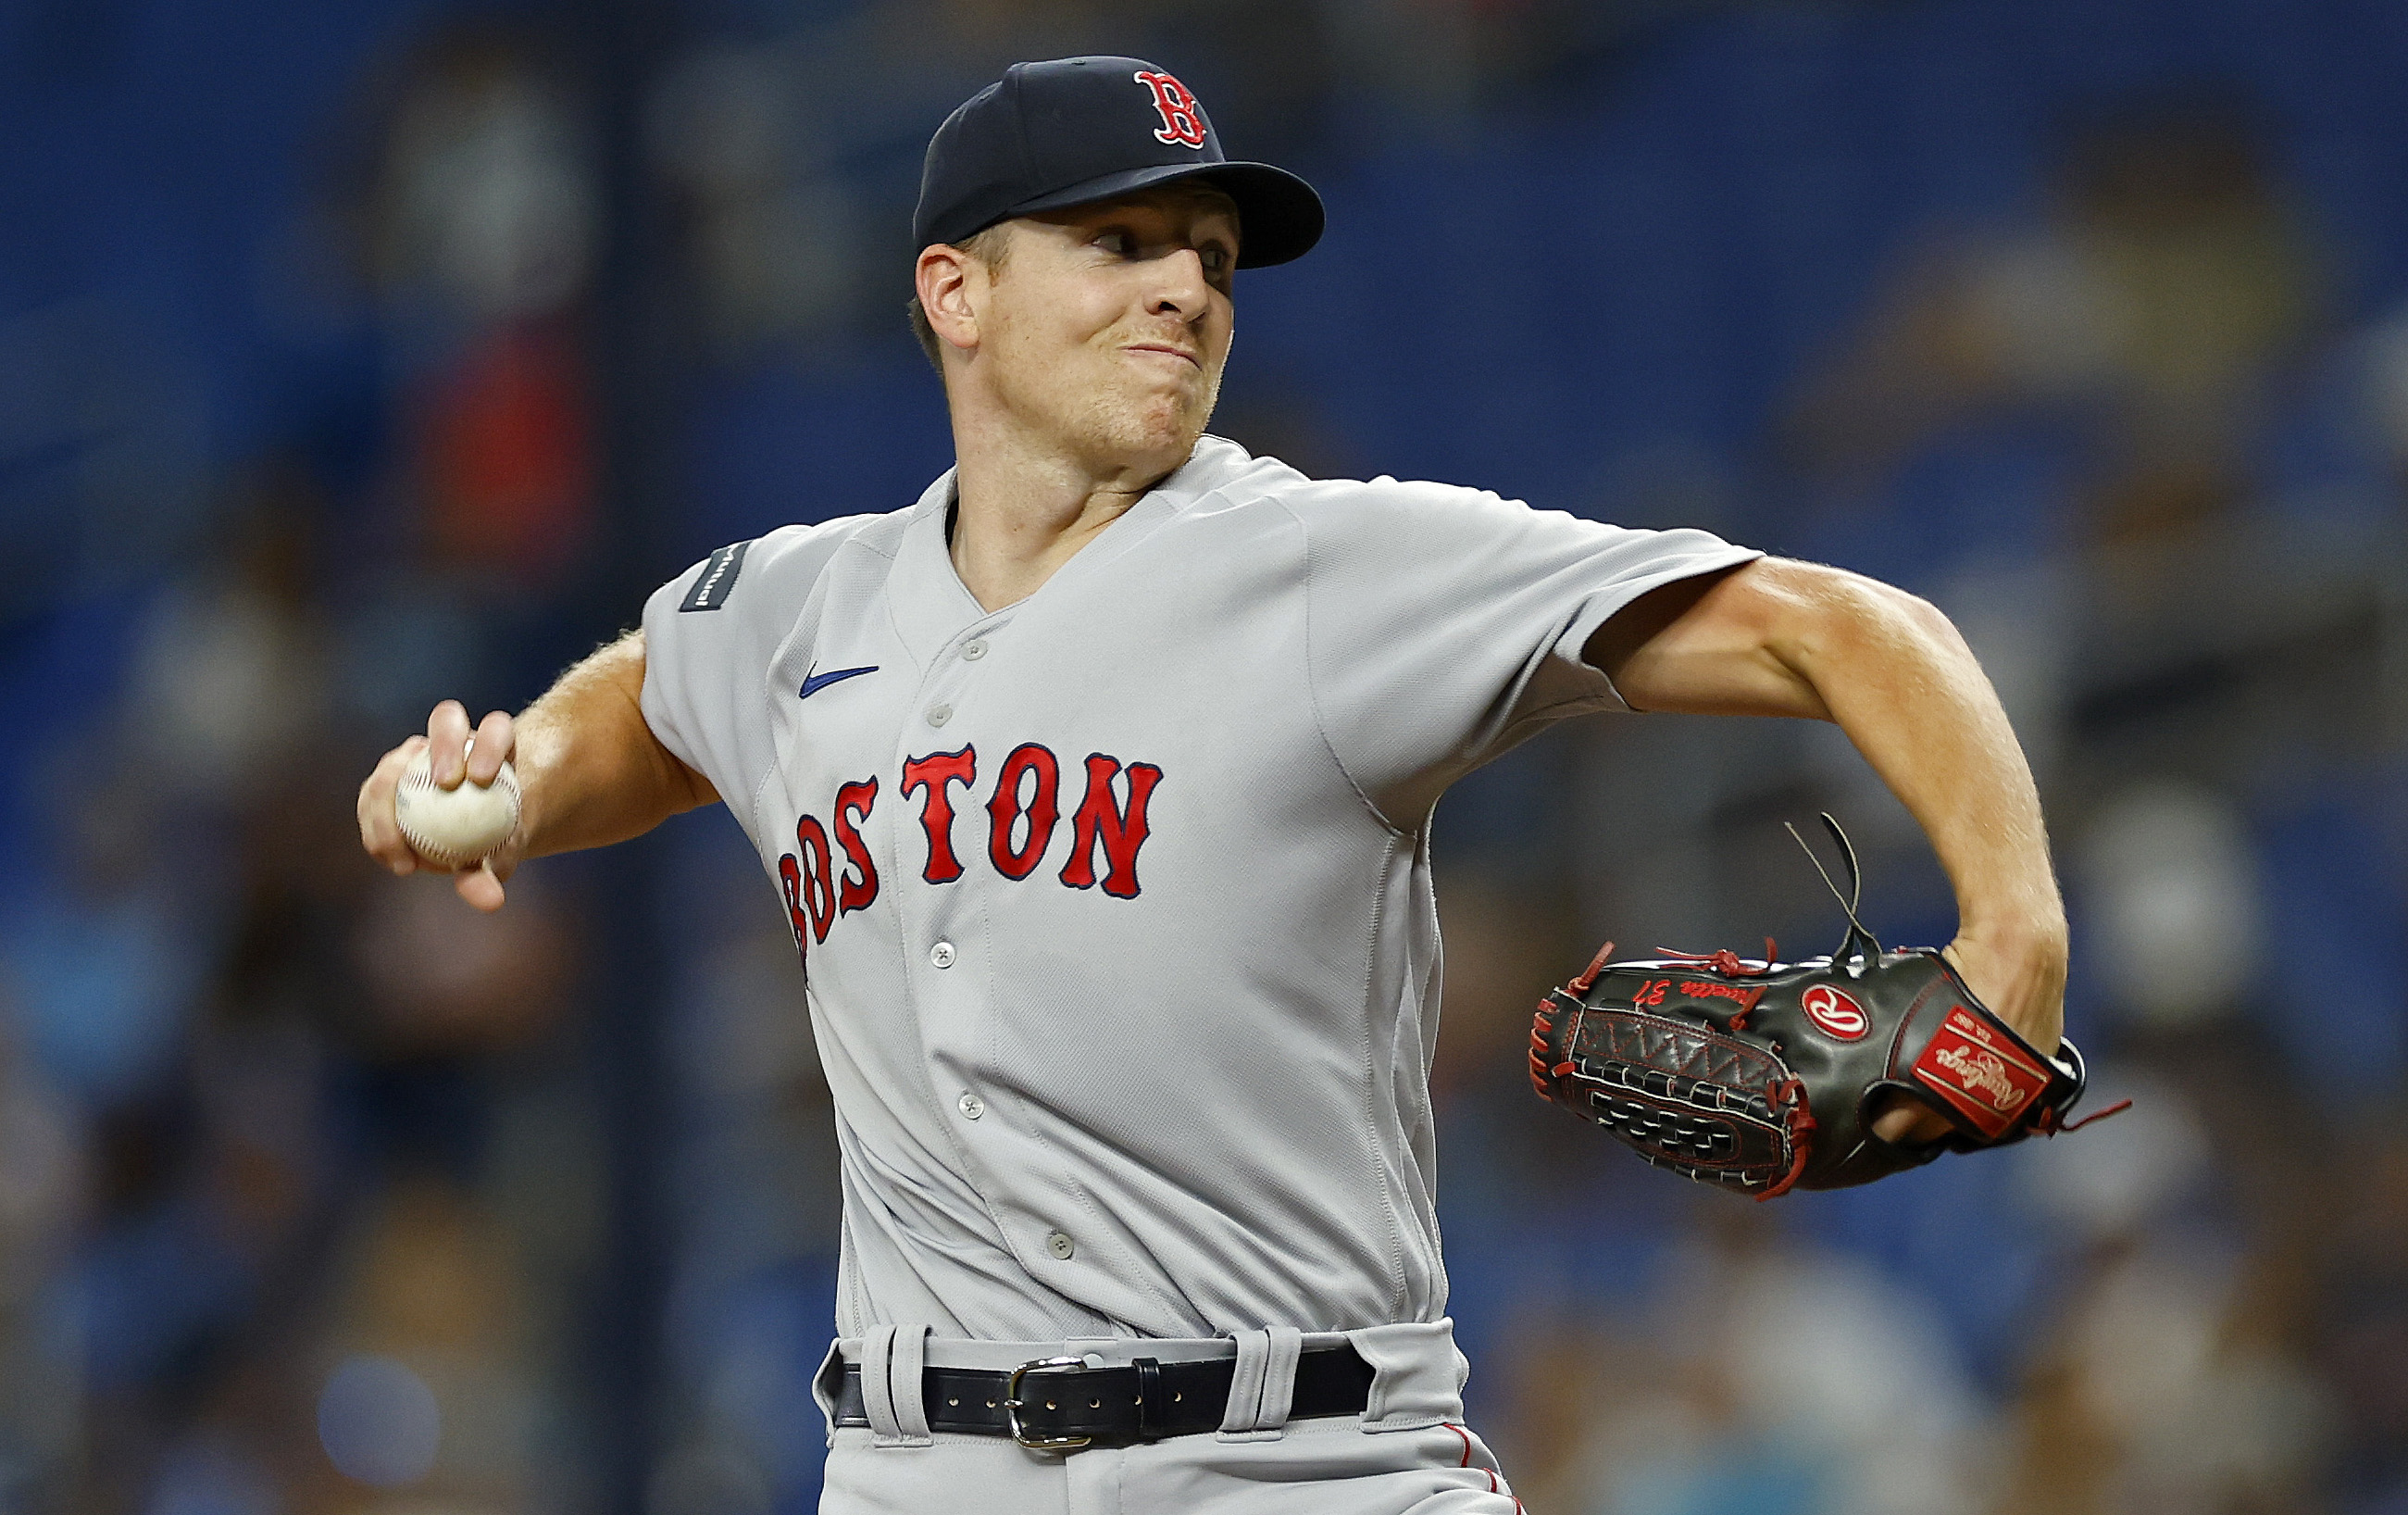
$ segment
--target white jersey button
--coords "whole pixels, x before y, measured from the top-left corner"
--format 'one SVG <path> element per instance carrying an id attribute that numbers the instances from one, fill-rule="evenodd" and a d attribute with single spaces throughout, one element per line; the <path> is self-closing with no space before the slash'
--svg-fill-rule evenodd
<path id="1" fill-rule="evenodd" d="M 982 639 L 974 639 L 963 645 L 960 656 L 966 660 L 977 660 L 983 657 L 988 650 L 988 643 Z"/>
<path id="2" fill-rule="evenodd" d="M 951 942 L 938 941 L 930 949 L 929 960 L 938 970 L 951 967 L 956 960 L 956 949 Z"/>
<path id="3" fill-rule="evenodd" d="M 1048 1251 L 1055 1260 L 1068 1261 L 1074 1255 L 1075 1248 L 1072 1238 L 1063 1232 L 1057 1230 L 1049 1233 L 1046 1242 Z"/>
<path id="4" fill-rule="evenodd" d="M 931 707 L 927 712 L 926 720 L 933 727 L 942 727 L 948 722 L 953 713 L 952 707 L 948 704 L 940 702 Z"/>
<path id="5" fill-rule="evenodd" d="M 982 1118 L 985 1111 L 985 1106 L 982 1098 L 975 1093 L 966 1091 L 959 1097 L 958 1107 L 968 1119 L 976 1120 Z"/>

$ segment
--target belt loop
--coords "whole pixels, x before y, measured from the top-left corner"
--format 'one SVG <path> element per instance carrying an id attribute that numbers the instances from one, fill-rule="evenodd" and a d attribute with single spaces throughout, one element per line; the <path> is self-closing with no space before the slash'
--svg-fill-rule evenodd
<path id="1" fill-rule="evenodd" d="M 1292 1411 L 1296 1381 L 1303 1348 L 1303 1333 L 1293 1327 L 1269 1328 L 1269 1345 L 1258 1425 L 1275 1431 L 1285 1427 Z"/>
<path id="2" fill-rule="evenodd" d="M 891 1368 L 896 1328 L 889 1325 L 870 1327 L 863 1336 L 859 1367 L 865 1412 L 878 1445 L 895 1445 L 904 1434 L 895 1412 L 891 1391 Z"/>
<path id="3" fill-rule="evenodd" d="M 1375 1371 L 1361 1425 L 1367 1432 L 1409 1432 L 1463 1420 L 1461 1391 L 1468 1378 L 1468 1365 L 1453 1340 L 1453 1320 L 1444 1319 L 1435 1322 L 1389 1324 L 1360 1329 L 1346 1334 L 1352 1346 Z"/>
<path id="4" fill-rule="evenodd" d="M 837 1404 L 844 1379 L 844 1340 L 832 1339 L 812 1381 L 812 1396 L 825 1421 L 827 1443 L 832 1447 L 837 1427 Z"/>
<path id="5" fill-rule="evenodd" d="M 922 1385 L 928 1326 L 887 1326 L 875 1328 L 864 1339 L 860 1367 L 865 1409 L 877 1448 L 906 1448 L 933 1446 Z"/>
<path id="6" fill-rule="evenodd" d="M 1159 1360 L 1149 1357 L 1138 1357 L 1131 1361 L 1137 1371 L 1139 1390 L 1137 1402 L 1139 1413 L 1138 1429 L 1140 1436 L 1164 1423 L 1167 1407 L 1162 1397 L 1162 1374 Z"/>
<path id="7" fill-rule="evenodd" d="M 1275 1327 L 1236 1334 L 1237 1354 L 1229 1397 L 1219 1438 L 1225 1442 L 1281 1439 L 1292 1407 L 1296 1375 L 1302 1349 L 1302 1333 L 1293 1327 Z"/>
<path id="8" fill-rule="evenodd" d="M 933 1437 L 928 1417 L 924 1383 L 926 1343 L 931 1328 L 924 1325 L 898 1328 L 890 1377 L 890 1383 L 896 1418 L 908 1446 L 933 1446 Z"/>

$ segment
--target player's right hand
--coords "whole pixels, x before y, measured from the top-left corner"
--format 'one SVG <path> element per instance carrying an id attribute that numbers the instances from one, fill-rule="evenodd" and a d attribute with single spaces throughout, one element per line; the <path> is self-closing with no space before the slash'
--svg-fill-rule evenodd
<path id="1" fill-rule="evenodd" d="M 463 704 L 448 699 L 433 709 L 423 736 L 414 735 L 383 756 L 359 790 L 357 811 L 364 850 L 399 876 L 420 871 L 454 873 L 454 887 L 464 901 L 482 911 L 499 910 L 504 902 L 504 884 L 521 859 L 521 838 L 515 835 L 475 867 L 455 872 L 421 857 L 407 840 L 396 818 L 395 799 L 402 772 L 422 748 L 430 748 L 431 775 L 437 786 L 450 790 L 466 779 L 489 785 L 513 753 L 515 734 L 511 716 L 500 711 L 492 712 L 474 729 L 474 750 L 469 749 L 470 728 Z"/>

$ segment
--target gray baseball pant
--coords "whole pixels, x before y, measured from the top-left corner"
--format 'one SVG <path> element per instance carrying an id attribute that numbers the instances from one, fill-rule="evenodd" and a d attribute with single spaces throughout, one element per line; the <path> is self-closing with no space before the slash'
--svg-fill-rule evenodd
<path id="1" fill-rule="evenodd" d="M 925 1331 L 893 1327 L 833 1344 L 817 1383 L 821 1408 L 830 1411 L 834 1378 L 846 1362 L 862 1367 L 869 1427 L 832 1428 L 821 1515 L 1519 1515 L 1520 1507 L 1484 1443 L 1463 1424 L 1460 1391 L 1469 1370 L 1453 1342 L 1451 1320 L 1318 1335 L 1276 1329 L 1215 1339 L 1081 1339 L 1064 1342 L 1002 1343 L 930 1337 Z M 1149 1443 L 1051 1453 L 1024 1449 L 1007 1438 L 929 1431 L 918 1384 L 923 1365 L 1005 1371 L 1035 1359 L 1083 1355 L 1093 1365 L 1123 1365 L 1138 1355 L 1170 1360 L 1236 1357 L 1237 1368 L 1222 1430 Z M 1297 1351 L 1350 1341 L 1375 1370 L 1365 1414 L 1290 1421 L 1284 1396 Z"/>

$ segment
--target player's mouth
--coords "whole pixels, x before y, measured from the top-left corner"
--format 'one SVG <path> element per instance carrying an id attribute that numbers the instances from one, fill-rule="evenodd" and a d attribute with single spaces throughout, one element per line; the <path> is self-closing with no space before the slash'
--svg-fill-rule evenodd
<path id="1" fill-rule="evenodd" d="M 1156 343 L 1140 343 L 1127 346 L 1125 350 L 1129 352 L 1163 354 L 1182 360 L 1200 371 L 1201 364 L 1199 355 L 1193 351 L 1168 344 Z"/>

